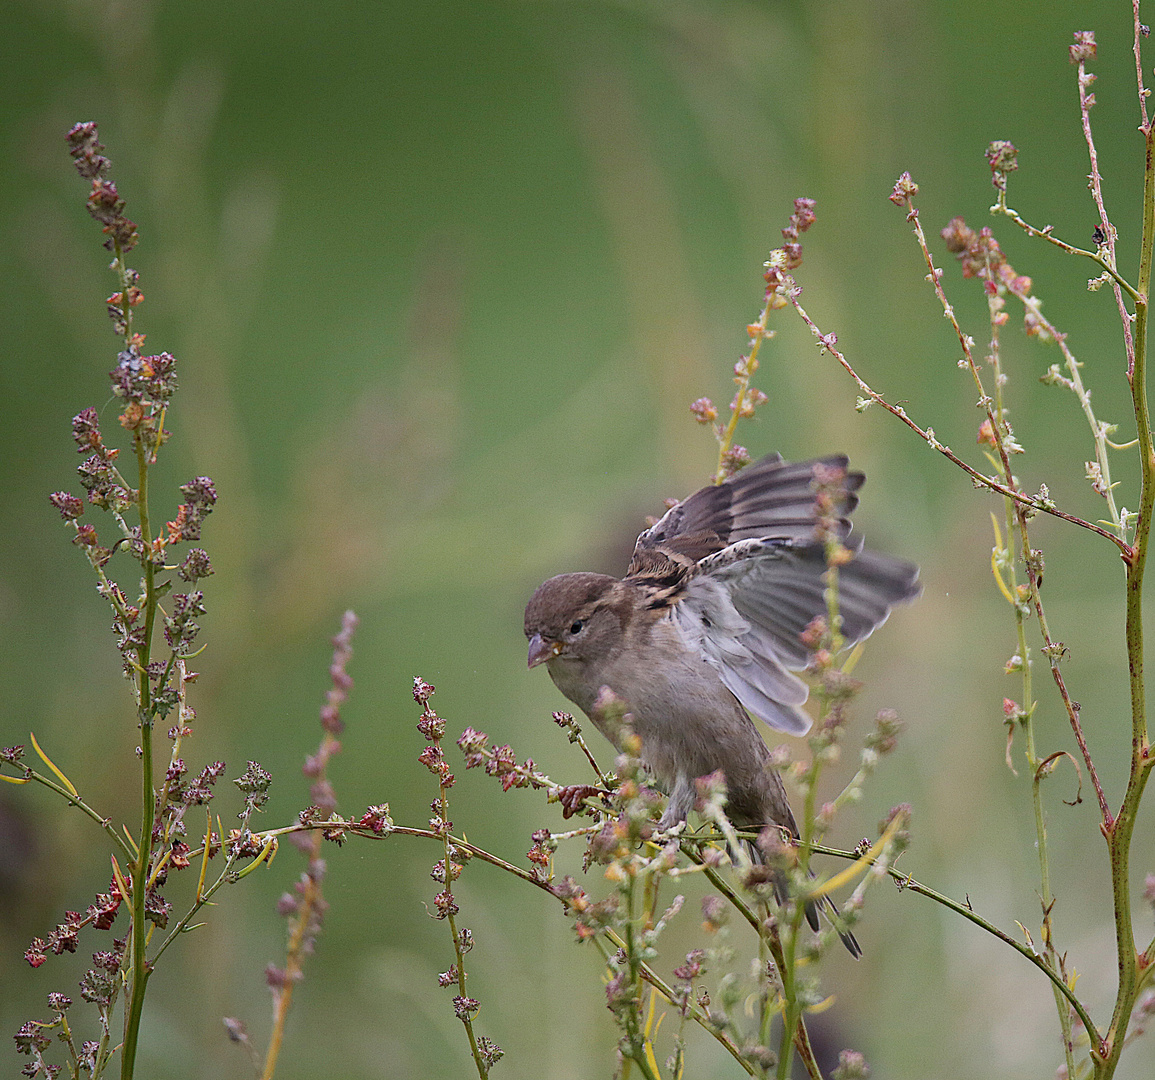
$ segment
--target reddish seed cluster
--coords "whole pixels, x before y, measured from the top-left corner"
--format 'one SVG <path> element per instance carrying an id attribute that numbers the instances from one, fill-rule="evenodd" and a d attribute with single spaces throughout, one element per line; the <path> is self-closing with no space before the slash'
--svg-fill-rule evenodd
<path id="1" fill-rule="evenodd" d="M 229 854 L 237 858 L 254 858 L 260 854 L 264 846 L 259 836 L 246 829 L 230 829 L 226 837 L 224 845 Z"/>
<path id="2" fill-rule="evenodd" d="M 238 788 L 245 796 L 245 808 L 239 816 L 245 818 L 254 811 L 261 809 L 268 800 L 268 790 L 272 781 L 271 775 L 254 761 L 248 761 L 246 769 L 242 776 L 233 781 Z"/>
<path id="3" fill-rule="evenodd" d="M 547 781 L 536 773 L 536 763 L 530 757 L 519 763 L 511 746 L 507 744 L 490 748 L 488 735 L 467 727 L 457 739 L 457 744 L 464 754 L 467 768 L 483 767 L 487 774 L 499 778 L 504 792 L 514 788 L 532 787 L 537 790 L 545 786 Z"/>
<path id="4" fill-rule="evenodd" d="M 865 740 L 866 747 L 880 754 L 890 753 L 897 745 L 899 736 L 903 728 L 903 724 L 897 713 L 890 709 L 884 709 L 879 711 L 876 717 L 874 729 L 868 734 Z"/>
<path id="5" fill-rule="evenodd" d="M 179 488 L 186 501 L 178 506 L 177 520 L 168 523 L 168 543 L 200 540 L 203 520 L 213 509 L 217 500 L 217 494 L 211 478 L 201 476 Z"/>
<path id="6" fill-rule="evenodd" d="M 910 202 L 918 192 L 918 186 L 913 180 L 909 172 L 903 172 L 895 184 L 889 197 L 890 201 L 898 206 L 910 207 Z"/>
<path id="7" fill-rule="evenodd" d="M 674 969 L 673 973 L 675 978 L 681 981 L 688 982 L 704 974 L 706 970 L 704 950 L 694 949 L 686 954 L 686 964 Z"/>
<path id="8" fill-rule="evenodd" d="M 735 444 L 728 449 L 723 456 L 723 471 L 726 476 L 732 475 L 750 463 L 751 455 L 745 447 Z"/>
<path id="9" fill-rule="evenodd" d="M 351 610 L 343 614 L 341 631 L 331 639 L 335 649 L 328 669 L 332 683 L 320 712 L 320 720 L 323 734 L 316 752 L 307 756 L 302 767 L 303 774 L 311 780 L 310 793 L 313 803 L 301 816 L 303 825 L 330 821 L 337 808 L 336 794 L 326 775 L 327 765 L 334 754 L 340 752 L 341 744 L 336 737 L 345 728 L 339 711 L 354 683 L 345 669 L 352 655 L 351 641 L 359 619 Z M 319 841 L 314 833 L 292 834 L 292 841 L 300 851 L 311 859 L 310 866 L 319 865 L 322 871 L 310 875 L 311 886 L 319 886 L 323 876 L 323 860 L 317 858 Z M 362 825 L 380 834 L 393 826 L 388 814 L 388 806 L 370 807 L 361 820 Z M 342 822 L 320 830 L 320 838 L 341 845 L 347 837 L 347 827 Z M 316 906 L 325 905 L 316 887 L 310 903 Z"/>
<path id="10" fill-rule="evenodd" d="M 706 424 L 716 421 L 718 416 L 717 409 L 713 403 L 709 398 L 704 397 L 696 400 L 690 406 L 690 410 L 699 424 Z"/>
<path id="11" fill-rule="evenodd" d="M 168 786 L 168 801 L 173 804 L 180 804 L 184 806 L 203 805 L 209 802 L 213 797 L 212 788 L 225 771 L 226 767 L 224 762 L 218 761 L 204 767 L 194 780 L 186 784 L 184 779 L 186 772 L 184 763 L 180 758 L 171 763 L 166 773 L 165 781 Z"/>
<path id="12" fill-rule="evenodd" d="M 433 774 L 438 777 L 439 784 L 444 787 L 452 787 L 455 781 L 453 775 L 444 759 L 444 753 L 439 744 L 427 745 L 417 760 L 422 764 Z"/>
<path id="13" fill-rule="evenodd" d="M 708 895 L 703 898 L 701 906 L 703 921 L 703 929 L 711 933 L 716 932 L 728 921 L 729 911 L 726 904 L 718 895 Z"/>
<path id="14" fill-rule="evenodd" d="M 1074 43 L 1069 48 L 1069 58 L 1072 65 L 1096 59 L 1097 49 L 1094 31 L 1074 31 Z"/>
<path id="15" fill-rule="evenodd" d="M 720 802 L 725 799 L 727 789 L 724 771 L 719 769 L 694 780 L 694 786 L 697 798 L 700 803 L 713 802 Z"/>
<path id="16" fill-rule="evenodd" d="M 199 624 L 195 622 L 195 617 L 204 615 L 206 610 L 203 604 L 203 592 L 196 590 L 189 593 L 175 594 L 172 599 L 172 614 L 164 618 L 164 634 L 166 642 L 177 656 L 187 655 L 200 629 Z"/>
<path id="17" fill-rule="evenodd" d="M 183 580 L 191 583 L 211 575 L 214 572 L 207 554 L 202 548 L 191 548 L 178 570 L 178 576 Z"/>
<path id="18" fill-rule="evenodd" d="M 551 892 L 565 903 L 570 912 L 575 916 L 575 931 L 579 940 L 586 940 L 595 937 L 604 929 L 612 923 L 619 904 L 618 894 L 612 894 L 599 902 L 591 902 L 587 894 L 570 875 L 566 875 L 561 882 L 554 884 Z"/>
<path id="19" fill-rule="evenodd" d="M 345 670 L 352 655 L 351 641 L 359 620 L 352 610 L 344 612 L 341 631 L 332 640 L 334 651 L 329 670 L 333 685 L 327 694 L 320 716 L 322 727 L 329 735 L 337 736 L 344 730 L 344 724 L 340 717 L 340 707 L 347 698 L 354 682 Z M 330 752 L 336 752 L 340 744 L 334 744 Z"/>
<path id="20" fill-rule="evenodd" d="M 119 449 L 107 447 L 102 440 L 96 408 L 88 407 L 74 417 L 72 423 L 73 435 L 79 453 L 88 455 L 78 468 L 80 483 L 88 493 L 88 501 L 98 507 L 123 512 L 135 502 L 137 493 L 122 486 L 113 463 L 119 454 Z"/>
<path id="21" fill-rule="evenodd" d="M 133 422 L 126 416 L 122 416 L 121 424 L 127 429 L 135 430 L 146 407 L 163 404 L 169 401 L 177 388 L 174 357 L 168 353 L 141 357 L 132 346 L 119 353 L 117 365 L 109 374 L 113 393 L 127 402 L 126 411 L 130 407 L 135 407 L 137 420 Z"/>
<path id="22" fill-rule="evenodd" d="M 1029 296 L 1031 287 L 1030 277 L 1016 275 L 1001 250 L 990 229 L 986 227 L 978 231 L 971 229 L 962 217 L 954 217 L 940 233 L 947 248 L 959 259 L 964 277 L 976 277 L 992 284 L 999 283 L 1016 295 Z"/>
<path id="23" fill-rule="evenodd" d="M 446 880 L 446 860 L 439 860 L 432 869 L 430 876 L 436 881 L 442 884 L 450 884 L 459 877 L 463 869 L 463 865 L 449 861 L 448 882 Z"/>
<path id="24" fill-rule="evenodd" d="M 886 831 L 895 819 L 901 817 L 904 822 L 895 833 L 895 840 L 902 842 L 903 846 L 909 843 L 909 831 L 907 827 L 913 812 L 910 804 L 904 803 L 892 808 L 884 819 L 879 821 L 878 830 L 880 835 Z"/>
<path id="25" fill-rule="evenodd" d="M 503 791 L 507 791 L 514 787 L 521 788 L 529 786 L 531 780 L 527 773 L 533 772 L 534 766 L 532 759 L 528 759 L 520 767 L 511 746 L 507 744 L 493 748 L 493 756 L 486 762 L 485 769 L 487 774 L 500 778 Z"/>
<path id="26" fill-rule="evenodd" d="M 532 833 L 533 845 L 527 853 L 527 858 L 532 865 L 535 876 L 539 880 L 547 880 L 550 861 L 557 844 L 552 838 L 549 829 L 539 829 Z"/>
<path id="27" fill-rule="evenodd" d="M 489 742 L 488 736 L 483 732 L 479 732 L 471 728 L 466 728 L 459 737 L 457 741 L 458 746 L 465 756 L 467 769 L 483 766 L 486 760 L 484 752 L 488 750 Z"/>
<path id="28" fill-rule="evenodd" d="M 800 240 L 800 234 L 808 230 L 816 221 L 815 200 L 808 198 L 796 198 L 794 202 L 794 211 L 787 226 L 781 231 L 786 242 L 784 248 L 787 258 L 786 269 L 793 270 L 802 264 L 802 250 Z"/>
<path id="29" fill-rule="evenodd" d="M 119 197 L 115 183 L 105 179 L 112 163 L 103 154 L 104 146 L 99 142 L 97 125 L 93 122 L 77 123 L 66 135 L 70 153 L 81 176 L 92 181 L 92 190 L 88 199 L 89 212 L 103 227 L 103 231 L 108 237 L 104 246 L 112 251 L 118 246 L 122 252 L 127 252 L 137 243 L 138 237 L 135 224 L 124 215 L 125 202 Z"/>
<path id="30" fill-rule="evenodd" d="M 394 825 L 390 816 L 388 803 L 368 807 L 365 814 L 358 821 L 359 827 L 371 829 L 374 833 L 381 835 L 390 831 Z"/>
<path id="31" fill-rule="evenodd" d="M 67 911 L 64 920 L 45 938 L 34 938 L 24 955 L 26 960 L 33 969 L 40 966 L 46 961 L 48 952 L 58 956 L 65 952 L 76 952 L 79 930 L 86 925 L 92 925 L 95 929 L 106 930 L 111 928 L 122 900 L 114 878 L 110 883 L 108 892 L 97 895 L 95 903 L 89 906 L 83 915 L 77 912 Z"/>
<path id="32" fill-rule="evenodd" d="M 813 618 L 799 636 L 801 643 L 809 650 L 814 651 L 818 649 L 828 632 L 828 625 L 825 617 L 820 615 Z"/>
<path id="33" fill-rule="evenodd" d="M 797 198 L 794 202 L 794 211 L 782 233 L 785 242 L 780 255 L 771 258 L 766 267 L 764 277 L 769 291 L 771 292 L 786 284 L 783 274 L 798 268 L 802 262 L 801 234 L 808 230 L 816 221 L 815 200 L 808 198 Z"/>
<path id="34" fill-rule="evenodd" d="M 828 564 L 844 565 L 851 557 L 849 552 L 838 542 L 845 532 L 844 517 L 849 496 L 846 469 L 842 466 L 820 463 L 814 465 L 811 486 L 814 493 L 814 509 L 816 519 L 814 533 L 815 539 L 833 546 L 827 553 Z"/>
<path id="35" fill-rule="evenodd" d="M 1009 141 L 997 140 L 990 143 L 985 154 L 986 159 L 991 169 L 993 186 L 1000 192 L 1006 191 L 1009 174 L 1018 168 L 1017 159 L 1017 148 Z"/>
<path id="36" fill-rule="evenodd" d="M 483 1062 L 487 1069 L 491 1069 L 504 1055 L 502 1048 L 492 1040 L 486 1036 L 480 1036 L 478 1039 L 478 1050 Z"/>
<path id="37" fill-rule="evenodd" d="M 444 816 L 445 803 L 440 796 L 429 805 L 432 813 L 428 823 L 431 831 L 439 838 L 444 838 L 451 832 L 453 823 Z"/>

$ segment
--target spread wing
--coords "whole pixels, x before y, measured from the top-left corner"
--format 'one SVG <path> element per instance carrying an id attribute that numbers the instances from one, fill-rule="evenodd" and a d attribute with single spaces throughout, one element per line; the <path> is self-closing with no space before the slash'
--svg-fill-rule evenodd
<path id="1" fill-rule="evenodd" d="M 858 504 L 857 492 L 866 479 L 862 473 L 847 471 L 848 458 L 841 454 L 799 463 L 787 463 L 777 454 L 771 454 L 746 467 L 719 485 L 708 485 L 670 509 L 660 520 L 638 537 L 628 577 L 643 569 L 637 562 L 656 550 L 685 556 L 696 562 L 740 540 L 773 537 L 781 539 L 813 540 L 817 520 L 815 481 L 816 472 L 841 475 L 837 505 L 831 509 L 843 536 L 851 532 L 848 516 Z"/>
<path id="2" fill-rule="evenodd" d="M 682 636 L 714 666 L 723 682 L 749 712 L 776 729 L 800 736 L 812 723 L 801 707 L 808 697 L 808 686 L 791 671 L 805 667 L 810 658 L 800 636 L 812 619 L 826 613 L 824 544 L 815 538 L 819 515 L 817 478 L 827 501 L 821 512 L 855 557 L 837 573 L 842 631 L 848 645 L 863 639 L 885 620 L 893 606 L 918 596 L 918 569 L 914 564 L 863 549 L 861 538 L 852 535 L 848 516 L 856 505 L 864 474 L 846 471 L 847 459 L 839 455 L 791 465 L 771 454 L 722 484 L 704 488 L 676 506 L 638 538 L 628 576 L 652 587 L 652 607 L 667 607 Z"/>

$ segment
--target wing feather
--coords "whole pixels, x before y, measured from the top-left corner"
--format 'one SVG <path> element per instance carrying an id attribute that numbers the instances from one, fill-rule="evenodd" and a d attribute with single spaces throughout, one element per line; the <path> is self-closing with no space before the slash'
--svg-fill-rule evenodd
<path id="1" fill-rule="evenodd" d="M 778 454 L 772 454 L 743 469 L 719 485 L 706 486 L 669 510 L 660 520 L 638 537 L 628 576 L 635 573 L 635 563 L 645 550 L 663 547 L 701 559 L 740 540 L 772 537 L 804 541 L 812 539 L 816 520 L 814 480 L 816 467 L 845 472 L 839 505 L 835 509 L 838 516 L 837 528 L 845 535 L 851 530 L 848 516 L 858 504 L 857 492 L 865 480 L 863 473 L 845 471 L 848 459 L 841 454 L 799 463 L 786 463 Z"/>
<path id="2" fill-rule="evenodd" d="M 840 454 L 791 465 L 775 454 L 759 460 L 720 485 L 708 486 L 669 510 L 663 518 L 639 536 L 627 576 L 654 586 L 656 606 L 667 607 L 682 637 L 714 667 L 723 683 L 749 712 L 775 729 L 799 736 L 810 729 L 811 720 L 800 707 L 808 697 L 808 686 L 793 672 L 805 667 L 811 657 L 800 636 L 815 617 L 826 614 L 826 551 L 815 535 L 819 519 L 815 489 L 816 470 L 840 470 L 844 475 L 836 502 L 825 514 L 854 558 L 839 568 L 838 581 L 842 634 L 848 645 L 862 640 L 885 621 L 894 605 L 914 599 L 920 590 L 916 565 L 863 549 L 861 538 L 852 534 L 848 516 L 856 506 L 864 474 L 846 471 L 847 459 Z"/>

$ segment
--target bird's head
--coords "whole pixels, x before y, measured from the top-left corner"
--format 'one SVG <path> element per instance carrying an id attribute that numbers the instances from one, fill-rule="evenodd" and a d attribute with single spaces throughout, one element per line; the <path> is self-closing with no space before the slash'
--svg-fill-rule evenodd
<path id="1" fill-rule="evenodd" d="M 563 663 L 580 664 L 608 658 L 621 638 L 623 630 L 623 615 L 620 592 L 621 583 L 611 576 L 592 573 L 571 573 L 550 578 L 536 590 L 526 607 L 524 627 L 529 644 L 528 667 L 557 660 Z"/>

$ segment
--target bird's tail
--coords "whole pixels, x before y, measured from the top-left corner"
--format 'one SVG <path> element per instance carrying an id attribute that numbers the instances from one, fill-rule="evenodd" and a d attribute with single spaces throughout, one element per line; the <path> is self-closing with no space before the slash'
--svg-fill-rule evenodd
<path id="1" fill-rule="evenodd" d="M 852 932 L 844 927 L 840 912 L 829 896 L 824 895 L 819 901 L 806 901 L 805 912 L 808 923 L 814 931 L 818 931 L 820 926 L 819 911 L 819 905 L 837 932 L 840 939 L 846 948 L 855 959 L 861 958 L 862 954 L 861 948 Z"/>
<path id="2" fill-rule="evenodd" d="M 819 932 L 821 927 L 820 914 L 824 915 L 837 932 L 840 939 L 847 950 L 856 960 L 862 957 L 862 949 L 853 933 L 847 928 L 837 907 L 827 894 L 816 900 L 812 899 L 805 902 L 804 912 L 807 922 L 813 931 Z M 788 897 L 786 874 L 780 870 L 771 871 L 770 882 L 775 892 L 775 898 L 779 905 L 784 905 Z M 755 843 L 746 840 L 746 846 L 753 862 L 757 865 L 765 865 L 765 856 Z M 816 877 L 812 870 L 809 877 Z"/>

